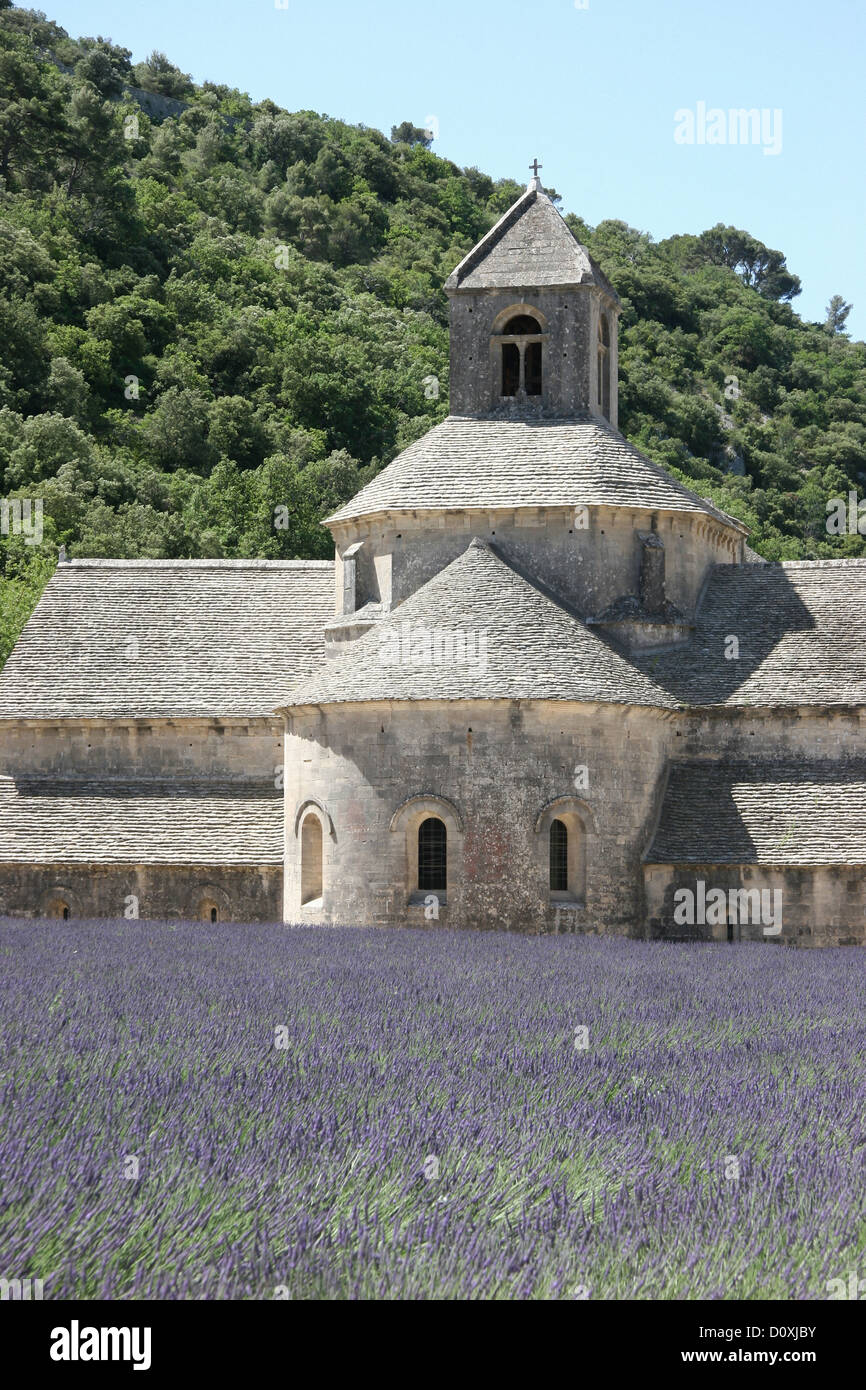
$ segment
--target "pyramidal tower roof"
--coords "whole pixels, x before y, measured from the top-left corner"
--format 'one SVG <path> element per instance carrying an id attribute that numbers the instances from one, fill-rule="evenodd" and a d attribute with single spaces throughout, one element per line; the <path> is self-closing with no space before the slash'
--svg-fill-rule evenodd
<path id="1" fill-rule="evenodd" d="M 616 293 L 544 191 L 536 172 L 523 194 L 453 271 L 444 285 L 451 298 L 451 414 L 400 453 L 357 494 L 326 519 L 324 524 L 354 533 L 360 518 L 434 513 L 588 507 L 627 508 L 633 511 L 703 512 L 728 529 L 745 533 L 748 529 L 691 490 L 625 440 L 616 425 L 617 320 L 619 303 Z M 545 341 L 537 391 L 525 391 L 525 357 L 520 358 L 520 385 L 512 391 L 503 390 L 501 328 L 513 313 L 534 315 L 536 306 Z M 603 322 L 611 335 L 605 345 L 609 399 L 604 400 L 597 345 Z M 587 294 L 561 294 L 585 286 Z"/>
<path id="2" fill-rule="evenodd" d="M 446 291 L 510 288 L 523 286 L 544 287 L 588 284 L 598 286 L 618 304 L 616 293 L 588 252 L 575 238 L 536 176 L 531 179 L 524 193 L 457 266 L 445 282 Z"/>

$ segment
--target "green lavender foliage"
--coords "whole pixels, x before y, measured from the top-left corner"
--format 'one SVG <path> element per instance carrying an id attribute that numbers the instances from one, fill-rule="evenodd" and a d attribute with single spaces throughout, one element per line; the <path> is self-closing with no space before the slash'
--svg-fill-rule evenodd
<path id="1" fill-rule="evenodd" d="M 42 1278 L 47 1299 L 748 1299 L 823 1300 L 863 1274 L 864 1014 L 861 948 L 790 951 L 772 944 L 685 944 L 472 931 L 115 921 L 53 923 L 0 920 L 0 959 L 4 976 L 0 1239 L 7 1276 Z"/>

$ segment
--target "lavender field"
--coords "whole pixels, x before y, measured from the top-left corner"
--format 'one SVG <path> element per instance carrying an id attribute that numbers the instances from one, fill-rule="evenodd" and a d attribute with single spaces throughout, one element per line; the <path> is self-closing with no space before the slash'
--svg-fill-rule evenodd
<path id="1" fill-rule="evenodd" d="M 6 922 L 0 922 L 0 1097 L 0 1276 L 44 1278 L 46 1298 L 752 1298 L 825 1299 L 827 1280 L 866 1270 L 864 952 L 856 949 L 798 952 L 773 946 L 691 946 L 583 938 L 187 924 Z"/>

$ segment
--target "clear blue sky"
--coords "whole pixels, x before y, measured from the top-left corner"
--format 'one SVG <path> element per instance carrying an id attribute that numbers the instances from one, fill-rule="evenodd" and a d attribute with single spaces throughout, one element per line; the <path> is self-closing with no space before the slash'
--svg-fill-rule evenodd
<path id="1" fill-rule="evenodd" d="M 439 135 L 432 148 L 462 166 L 475 165 L 489 174 L 524 179 L 532 156 L 542 159 L 544 180 L 563 196 L 563 211 L 576 211 L 590 223 L 619 217 L 659 239 L 673 233 L 698 232 L 720 221 L 739 226 L 786 254 L 789 267 L 804 283 L 793 307 L 807 319 L 822 319 L 829 296 L 839 292 L 855 306 L 847 325 L 855 337 L 866 337 L 866 83 L 866 2 L 860 0 L 589 0 L 585 10 L 565 0 L 288 0 L 288 9 L 277 9 L 273 0 L 42 0 L 47 14 L 74 36 L 101 34 L 131 49 L 136 62 L 158 47 L 197 81 L 219 81 L 292 109 L 311 109 L 389 131 L 392 124 L 436 117 Z M 696 110 L 701 101 L 708 108 L 782 110 L 781 153 L 766 156 L 761 145 L 675 143 L 675 111 Z"/>

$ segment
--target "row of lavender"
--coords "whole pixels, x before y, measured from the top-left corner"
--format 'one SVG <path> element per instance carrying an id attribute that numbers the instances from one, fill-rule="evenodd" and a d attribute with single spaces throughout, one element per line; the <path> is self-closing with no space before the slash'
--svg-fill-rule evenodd
<path id="1" fill-rule="evenodd" d="M 864 951 L 795 952 L 772 946 L 687 946 L 587 938 L 129 922 L 56 924 L 0 922 L 0 1105 L 0 1278 L 42 1278 L 45 1297 L 275 1298 L 290 1297 L 826 1298 L 832 1281 L 866 1274 L 863 1249 L 864 1063 Z"/>

